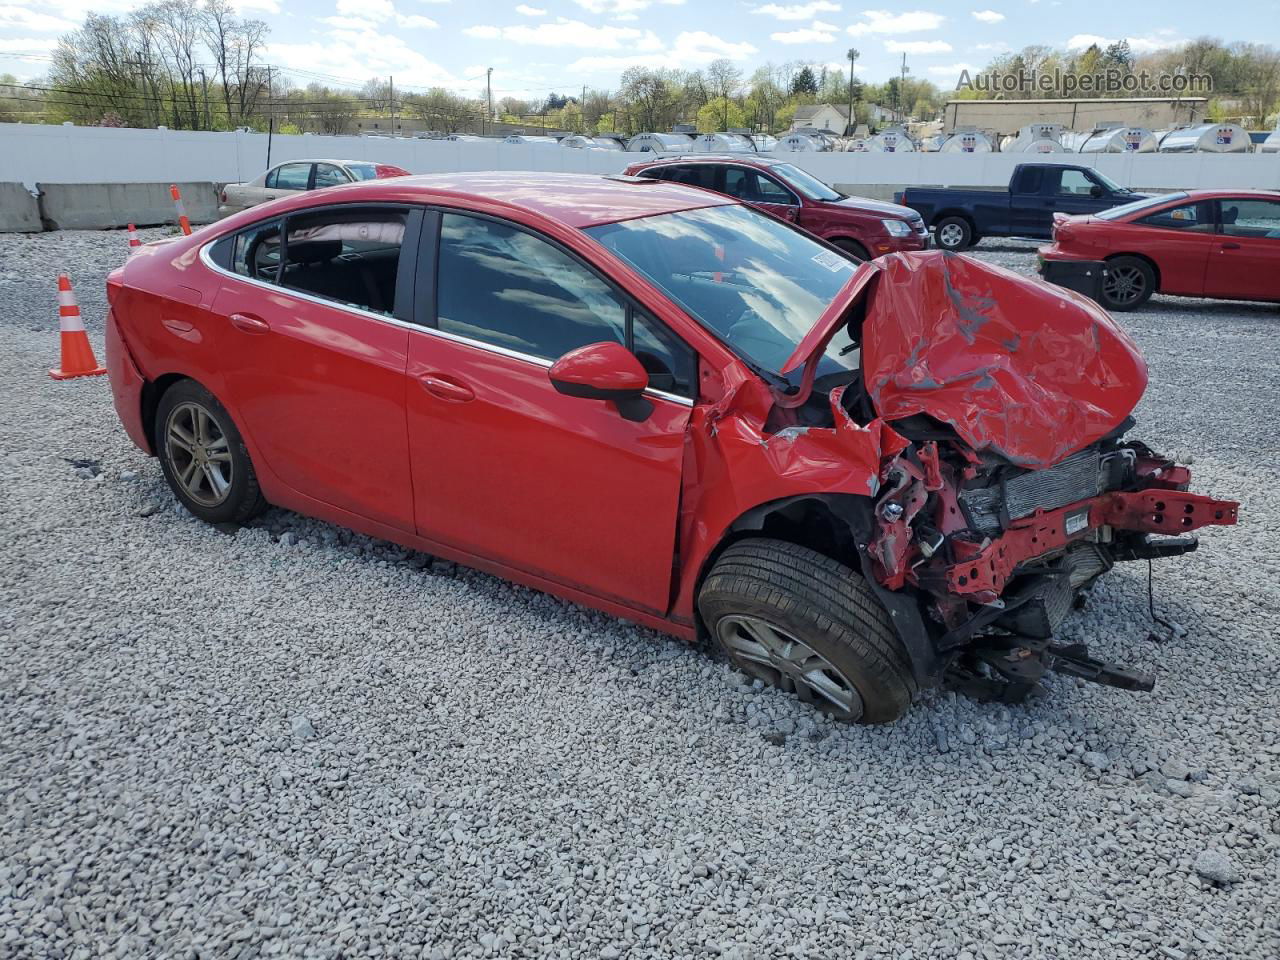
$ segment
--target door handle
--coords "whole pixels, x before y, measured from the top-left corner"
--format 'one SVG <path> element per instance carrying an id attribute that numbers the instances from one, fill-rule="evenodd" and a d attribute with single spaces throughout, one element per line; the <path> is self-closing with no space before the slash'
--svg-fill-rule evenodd
<path id="1" fill-rule="evenodd" d="M 420 383 L 426 391 L 439 399 L 449 402 L 464 402 L 474 399 L 474 391 L 466 385 L 458 383 L 435 374 L 425 374 L 418 377 Z"/>
<path id="2" fill-rule="evenodd" d="M 268 333 L 270 328 L 267 322 L 256 316 L 246 314 L 234 313 L 229 318 L 232 325 L 244 332 L 258 335 Z"/>
<path id="3" fill-rule="evenodd" d="M 1224 242 L 1221 246 L 1222 251 L 1240 249 L 1240 244 L 1233 242 Z"/>

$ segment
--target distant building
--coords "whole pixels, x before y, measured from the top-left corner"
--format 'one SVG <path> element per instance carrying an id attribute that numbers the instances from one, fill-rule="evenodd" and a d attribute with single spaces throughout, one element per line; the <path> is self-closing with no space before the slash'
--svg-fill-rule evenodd
<path id="1" fill-rule="evenodd" d="M 837 105 L 826 103 L 797 107 L 790 129 L 792 131 L 807 129 L 829 130 L 837 134 L 849 133 L 849 104 Z M 861 104 L 868 112 L 870 125 L 878 126 L 893 120 L 893 112 L 884 108 L 877 104 Z"/>
<path id="2" fill-rule="evenodd" d="M 999 135 L 1014 135 L 1021 129 L 1031 124 L 1055 123 L 1073 131 L 1090 131 L 1102 124 L 1113 123 L 1150 129 L 1168 129 L 1183 125 L 1193 125 L 1203 120 L 1207 109 L 1207 97 L 1176 98 L 1054 99 L 1000 100 L 950 100 L 944 108 L 943 132 L 950 134 L 960 128 L 996 131 Z"/>

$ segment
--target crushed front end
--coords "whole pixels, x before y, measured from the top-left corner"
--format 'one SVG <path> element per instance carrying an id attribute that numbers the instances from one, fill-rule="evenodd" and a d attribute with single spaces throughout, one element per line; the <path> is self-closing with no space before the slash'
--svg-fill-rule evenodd
<path id="1" fill-rule="evenodd" d="M 954 680 L 973 694 L 1009 698 L 1023 695 L 1049 668 L 1132 689 L 1150 689 L 1151 678 L 1093 659 L 1082 646 L 1055 644 L 1054 633 L 1082 594 L 1117 562 L 1176 556 L 1197 548 L 1192 532 L 1207 525 L 1235 525 L 1239 504 L 1189 492 L 1190 470 L 1125 437 L 1147 382 L 1147 368 L 1135 344 L 1106 311 L 1088 299 L 961 255 L 934 253 L 889 256 L 866 266 L 848 289 L 847 305 L 838 302 L 795 352 L 783 373 L 805 367 L 807 386 L 820 353 L 842 328 L 861 353 L 861 384 L 831 398 L 838 426 L 843 412 L 856 424 L 881 424 L 898 442 L 882 445 L 863 569 L 887 592 L 917 596 L 929 644 Z M 805 390 L 778 403 L 794 408 Z"/>

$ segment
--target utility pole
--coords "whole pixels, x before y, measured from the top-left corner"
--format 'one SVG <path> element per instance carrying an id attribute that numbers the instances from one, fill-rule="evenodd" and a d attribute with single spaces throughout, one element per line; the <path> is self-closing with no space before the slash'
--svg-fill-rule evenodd
<path id="1" fill-rule="evenodd" d="M 906 61 L 907 56 L 904 50 L 902 61 L 900 80 L 898 91 L 899 109 L 899 121 L 905 124 L 906 120 L 905 99 L 906 99 L 905 82 L 906 76 L 909 72 Z"/>
<path id="2" fill-rule="evenodd" d="M 847 133 L 851 136 L 856 128 L 855 101 L 855 78 L 856 62 L 860 55 L 859 51 L 855 48 L 850 48 L 847 53 L 850 63 L 849 98 L 849 111 Z"/>
<path id="3" fill-rule="evenodd" d="M 493 71 L 493 67 L 488 67 L 486 73 L 486 99 L 487 107 L 485 120 L 482 121 L 482 136 L 486 131 L 486 125 L 488 121 L 492 119 L 493 114 L 491 76 Z"/>
<path id="4" fill-rule="evenodd" d="M 269 122 L 266 167 L 270 170 L 271 164 L 271 156 L 274 127 L 273 74 L 273 69 L 269 64 L 267 67 L 268 93 L 268 110 Z"/>
<path id="5" fill-rule="evenodd" d="M 394 77 L 389 75 L 389 107 L 391 115 L 391 134 L 393 137 L 397 136 L 396 115 L 396 110 L 394 90 Z"/>

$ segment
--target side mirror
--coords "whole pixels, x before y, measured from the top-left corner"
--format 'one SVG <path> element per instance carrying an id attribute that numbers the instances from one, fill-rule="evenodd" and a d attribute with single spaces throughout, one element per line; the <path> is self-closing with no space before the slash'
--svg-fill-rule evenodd
<path id="1" fill-rule="evenodd" d="M 643 395 L 648 383 L 648 373 L 634 354 L 617 342 L 601 342 L 577 348 L 561 356 L 547 372 L 556 392 L 573 397 L 611 401 L 624 419 L 635 422 L 645 421 L 652 411 L 654 405 Z"/>
<path id="2" fill-rule="evenodd" d="M 1094 184 L 1090 190 L 1090 196 L 1094 198 L 1101 198 L 1105 194 L 1103 189 L 1100 185 Z"/>

